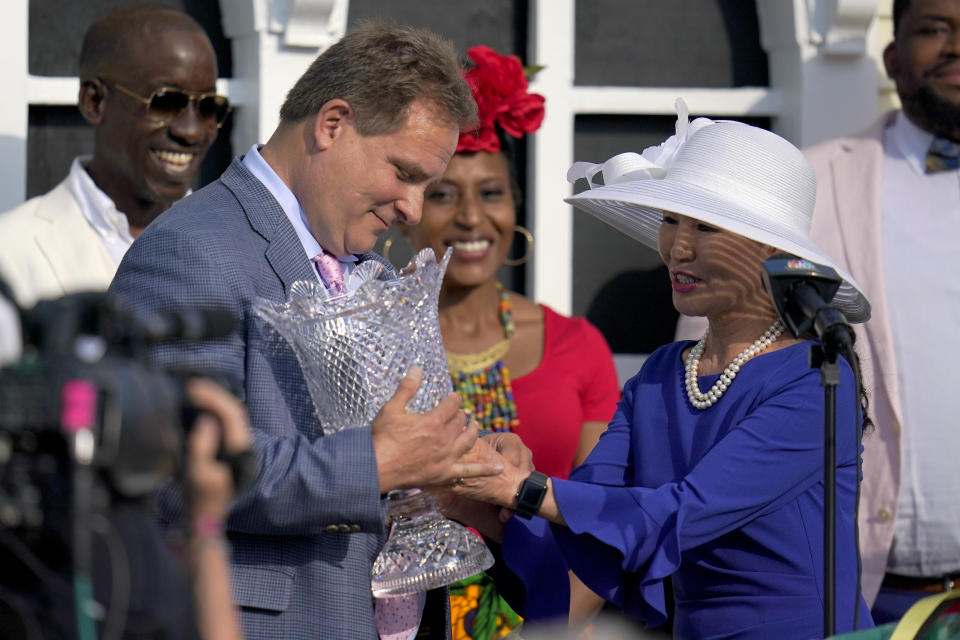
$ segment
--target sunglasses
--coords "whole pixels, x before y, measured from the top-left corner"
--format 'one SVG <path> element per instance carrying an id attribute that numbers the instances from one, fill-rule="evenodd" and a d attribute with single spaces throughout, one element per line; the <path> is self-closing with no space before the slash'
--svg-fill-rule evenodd
<path id="1" fill-rule="evenodd" d="M 208 124 L 214 124 L 217 128 L 221 127 L 231 111 L 228 98 L 224 96 L 212 93 L 189 93 L 178 89 L 164 88 L 157 89 L 149 97 L 145 97 L 118 83 L 101 80 L 101 82 L 122 92 L 146 105 L 146 114 L 149 119 L 161 125 L 166 124 L 176 119 L 193 103 L 200 117 Z"/>

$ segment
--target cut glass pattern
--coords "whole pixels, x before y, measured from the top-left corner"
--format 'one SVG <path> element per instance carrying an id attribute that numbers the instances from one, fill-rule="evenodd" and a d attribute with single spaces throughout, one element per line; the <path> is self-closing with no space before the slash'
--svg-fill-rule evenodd
<path id="1" fill-rule="evenodd" d="M 394 279 L 378 280 L 385 267 L 374 260 L 359 264 L 364 282 L 355 292 L 329 297 L 319 281 L 301 281 L 292 285 L 289 300 L 283 303 L 261 302 L 254 310 L 290 344 L 298 360 L 320 423 L 326 435 L 369 425 L 411 367 L 418 364 L 423 370 L 423 380 L 417 393 L 406 406 L 409 411 L 420 414 L 430 410 L 453 391 L 441 335 L 437 307 L 440 288 L 450 254 L 449 249 L 439 264 L 431 249 L 423 249 Z M 390 492 L 388 514 L 393 523 L 391 535 L 374 565 L 372 587 L 375 596 L 400 595 L 442 586 L 489 568 L 494 560 L 479 537 L 441 515 L 432 496 L 416 490 Z"/>

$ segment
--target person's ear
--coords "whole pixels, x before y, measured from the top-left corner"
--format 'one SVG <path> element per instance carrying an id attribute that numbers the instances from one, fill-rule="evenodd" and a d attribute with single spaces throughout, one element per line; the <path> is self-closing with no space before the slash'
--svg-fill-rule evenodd
<path id="1" fill-rule="evenodd" d="M 894 41 L 887 45 L 883 52 L 883 59 L 885 68 L 888 78 L 895 81 L 898 70 L 896 55 L 896 42 Z"/>
<path id="2" fill-rule="evenodd" d="M 338 139 L 342 136 L 347 128 L 355 126 L 355 112 L 349 103 L 341 99 L 333 99 L 324 104 L 318 112 L 315 118 L 313 127 L 314 143 L 317 150 L 326 150 Z"/>
<path id="3" fill-rule="evenodd" d="M 96 78 L 82 80 L 78 96 L 78 109 L 86 121 L 93 126 L 99 125 L 102 121 L 105 107 L 106 93 L 106 88 L 102 82 Z"/>

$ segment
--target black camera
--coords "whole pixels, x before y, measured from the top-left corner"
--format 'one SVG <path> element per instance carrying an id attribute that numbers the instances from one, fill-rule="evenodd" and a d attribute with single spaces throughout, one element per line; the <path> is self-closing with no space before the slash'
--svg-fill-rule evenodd
<path id="1" fill-rule="evenodd" d="M 61 530 L 67 509 L 63 509 L 71 467 L 88 466 L 102 481 L 110 494 L 132 499 L 152 493 L 169 480 L 182 465 L 184 429 L 193 423 L 193 412 L 185 398 L 182 376 L 152 369 L 146 362 L 146 349 L 155 342 L 182 339 L 202 340 L 225 334 L 234 321 L 223 313 L 199 311 L 189 316 L 159 316 L 147 319 L 133 318 L 104 293 L 81 293 L 39 303 L 29 310 L 20 312 L 24 349 L 19 362 L 0 370 L 0 526 L 23 533 L 28 538 L 43 530 Z"/>
<path id="2" fill-rule="evenodd" d="M 229 312 L 197 310 L 186 314 L 134 317 L 106 293 L 79 293 L 37 303 L 31 310 L 17 310 L 24 348 L 19 360 L 0 369 L 0 556 L 7 558 L 0 586 L 0 629 L 12 619 L 21 625 L 32 618 L 57 629 L 73 626 L 23 612 L 29 609 L 48 612 L 61 610 L 64 598 L 76 600 L 74 620 L 97 618 L 83 602 L 92 602 L 93 577 L 102 572 L 93 540 L 106 523 L 145 522 L 148 526 L 139 530 L 149 536 L 153 494 L 185 470 L 186 436 L 197 414 L 187 399 L 184 383 L 190 372 L 167 372 L 149 366 L 148 349 L 156 343 L 177 340 L 207 340 L 228 334 L 236 324 Z M 218 457 L 230 464 L 238 494 L 256 476 L 256 458 L 252 451 L 229 455 L 221 447 Z M 13 297 L 0 281 L 0 304 Z M 17 613 L 9 614 L 24 597 L 30 602 Z M 114 570 L 126 563 L 120 559 L 110 559 Z M 62 585 L 73 583 L 73 587 L 65 592 Z"/>

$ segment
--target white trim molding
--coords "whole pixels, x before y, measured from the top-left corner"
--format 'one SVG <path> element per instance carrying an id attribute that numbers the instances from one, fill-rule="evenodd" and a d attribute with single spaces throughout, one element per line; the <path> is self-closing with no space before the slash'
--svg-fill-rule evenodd
<path id="1" fill-rule="evenodd" d="M 891 0 L 756 0 L 761 43 L 768 56 L 771 86 L 729 88 L 576 86 L 574 81 L 576 0 L 530 0 L 529 62 L 545 65 L 531 83 L 531 89 L 547 96 L 546 118 L 539 132 L 533 137 L 529 155 L 528 223 L 537 236 L 537 248 L 526 268 L 530 296 L 568 314 L 572 309 L 573 213 L 561 200 L 573 191 L 563 178 L 573 159 L 574 124 L 577 114 L 673 115 L 675 97 L 683 96 L 692 114 L 725 117 L 763 116 L 771 118 L 774 130 L 803 147 L 827 138 L 861 129 L 891 102 L 892 89 L 876 60 L 889 39 Z M 220 0 L 224 32 L 231 39 L 234 78 L 217 80 L 218 91 L 227 95 L 235 107 L 232 142 L 235 153 L 243 153 L 253 142 L 265 142 L 278 122 L 279 108 L 290 87 L 319 53 L 342 36 L 347 26 L 349 0 Z M 7 90 L 0 104 L 0 149 L 7 163 L 0 175 L 0 211 L 21 203 L 26 191 L 28 111 L 30 104 L 74 105 L 79 87 L 76 78 L 29 76 L 28 63 L 29 0 L 7 0 L 0 32 L 4 64 L 0 69 L 0 81 Z"/>
<path id="2" fill-rule="evenodd" d="M 235 112 L 232 142 L 235 153 L 243 153 L 255 142 L 265 142 L 279 122 L 279 111 L 287 92 L 317 56 L 345 34 L 349 4 L 348 0 L 220 0 L 225 35 L 231 39 L 234 82 L 229 86 L 231 101 L 236 93 L 245 107 Z"/>
<path id="3" fill-rule="evenodd" d="M 682 96 L 693 114 L 730 117 L 771 116 L 775 130 L 800 145 L 825 134 L 837 117 L 826 112 L 847 97 L 847 90 L 852 86 L 858 97 L 860 84 L 869 85 L 875 102 L 877 90 L 875 80 L 859 66 L 865 55 L 838 56 L 837 70 L 815 67 L 823 53 L 811 43 L 809 9 L 825 5 L 820 12 L 833 17 L 826 24 L 834 29 L 835 48 L 848 36 L 839 35 L 849 22 L 862 25 L 865 0 L 757 0 L 762 43 L 768 54 L 771 82 L 769 87 L 706 88 L 700 87 L 630 87 L 574 86 L 575 35 L 575 0 L 532 0 L 529 60 L 545 67 L 535 75 L 531 88 L 547 97 L 546 117 L 534 140 L 529 160 L 528 222 L 537 239 L 537 250 L 527 269 L 531 297 L 569 315 L 572 309 L 573 211 L 561 201 L 573 191 L 563 178 L 573 160 L 575 116 L 587 114 L 626 115 L 673 115 L 676 97 Z M 877 109 L 867 98 L 857 98 L 853 110 L 865 104 L 872 115 Z M 830 91 L 830 98 L 824 101 L 821 90 Z M 837 127 L 850 125 L 846 119 Z"/>
<path id="4" fill-rule="evenodd" d="M 4 87 L 4 96 L 0 103 L 0 154 L 4 159 L 4 170 L 0 172 L 0 212 L 24 202 L 26 190 L 28 112 L 33 88 L 28 67 L 28 0 L 7 0 L 4 6 L 3 19 L 0 23 L 0 45 L 3 57 L 3 64 L 0 68 L 0 81 Z"/>
<path id="5" fill-rule="evenodd" d="M 877 0 L 807 0 L 807 8 L 810 31 L 810 42 L 814 45 L 819 46 L 825 55 L 854 56 L 862 56 L 867 53 L 869 29 L 877 13 Z"/>

